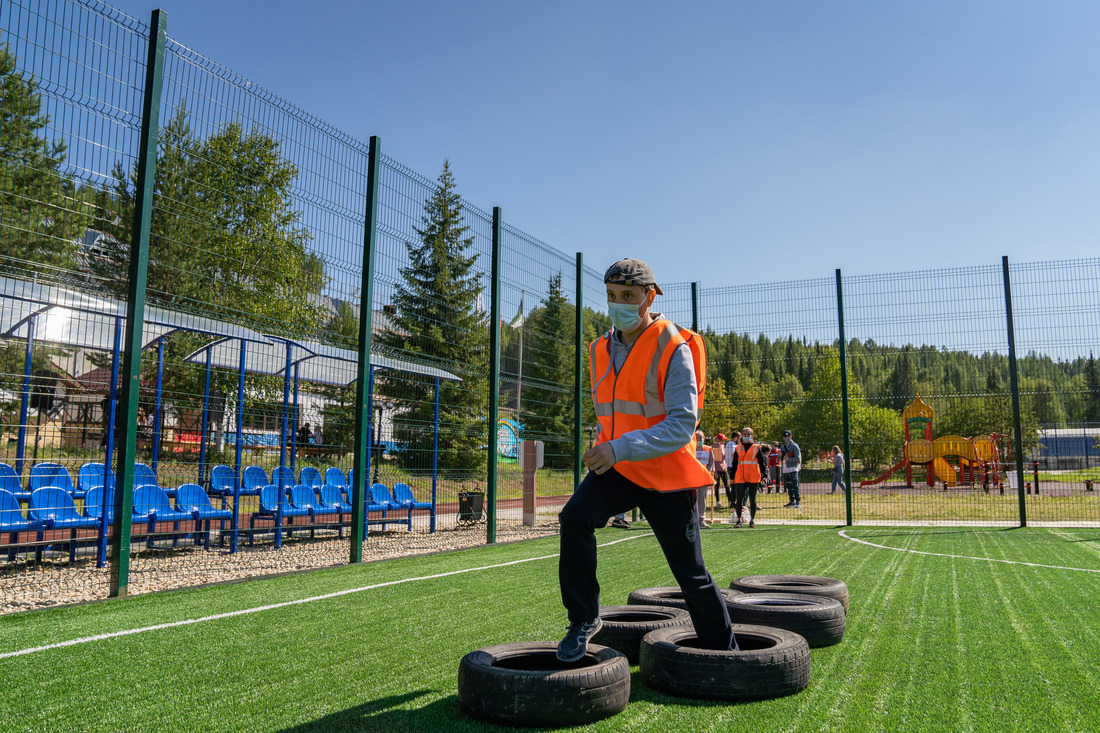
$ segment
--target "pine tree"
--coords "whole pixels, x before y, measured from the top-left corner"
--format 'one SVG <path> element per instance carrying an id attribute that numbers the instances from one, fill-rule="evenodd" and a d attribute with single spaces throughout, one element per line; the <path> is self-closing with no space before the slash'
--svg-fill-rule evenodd
<path id="1" fill-rule="evenodd" d="M 420 241 L 406 243 L 410 263 L 400 271 L 404 284 L 395 294 L 395 330 L 382 334 L 378 340 L 380 348 L 399 357 L 432 364 L 461 377 L 461 381 L 442 380 L 440 390 L 439 467 L 451 473 L 477 473 L 485 466 L 487 392 L 486 388 L 488 325 L 476 305 L 482 286 L 478 274 L 472 270 L 478 255 L 468 253 L 474 242 L 464 218 L 463 207 L 449 163 L 445 162 L 436 187 L 425 202 L 421 228 L 416 229 Z M 377 393 L 398 405 L 393 440 L 407 447 L 399 453 L 403 467 L 424 469 L 430 466 L 434 415 L 434 379 L 418 379 L 410 375 L 382 372 L 376 376 Z"/>
<path id="2" fill-rule="evenodd" d="M 36 80 L 24 76 L 18 69 L 16 59 L 6 46 L 0 46 L 0 262 L 7 273 L 33 273 L 54 280 L 62 278 L 76 267 L 77 240 L 91 221 L 82 202 L 86 195 L 62 169 L 66 156 L 66 144 L 60 140 L 50 142 L 44 137 L 50 123 L 50 117 L 42 112 L 42 100 Z"/>
<path id="3" fill-rule="evenodd" d="M 909 346 L 904 346 L 897 360 L 886 385 L 886 393 L 889 399 L 886 405 L 900 412 L 917 394 L 917 382 L 915 372 L 911 363 Z"/>

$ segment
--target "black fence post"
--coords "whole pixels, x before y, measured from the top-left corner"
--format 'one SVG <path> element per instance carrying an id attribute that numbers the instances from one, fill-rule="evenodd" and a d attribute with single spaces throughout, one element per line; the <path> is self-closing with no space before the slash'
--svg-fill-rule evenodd
<path id="1" fill-rule="evenodd" d="M 574 492 L 581 481 L 582 471 L 583 439 L 582 433 L 583 427 L 583 353 L 585 347 L 583 329 L 583 254 L 579 252 L 576 255 L 576 289 L 574 383 Z"/>
<path id="2" fill-rule="evenodd" d="M 166 38 L 166 12 L 156 8 L 151 14 L 141 127 L 138 153 L 134 216 L 132 223 L 130 257 L 128 275 L 125 328 L 120 397 L 122 420 L 119 426 L 119 444 L 111 541 L 109 596 L 126 597 L 128 589 L 134 468 L 142 344 L 150 236 L 158 142 L 160 102 L 162 89 Z M 105 488 L 109 478 L 104 476 Z"/>
<path id="3" fill-rule="evenodd" d="M 370 360 L 372 344 L 372 322 L 374 267 L 376 258 L 377 214 L 381 145 L 380 136 L 370 136 L 369 145 L 362 265 L 355 413 L 355 434 L 353 446 L 353 480 L 350 489 L 353 506 L 350 537 L 350 563 L 362 562 L 362 546 L 367 524 L 367 516 L 365 505 L 369 466 L 369 441 L 372 418 L 368 404 L 372 387 Z"/>
<path id="4" fill-rule="evenodd" d="M 846 354 L 846 340 L 844 322 L 842 276 L 839 267 L 836 271 L 836 283 L 838 318 L 841 379 L 843 446 L 845 460 L 844 469 L 846 512 L 846 525 L 850 527 L 853 523 L 852 500 L 853 486 L 851 476 L 852 455 L 851 450 L 848 376 Z"/>
<path id="5" fill-rule="evenodd" d="M 491 544 L 496 542 L 497 498 L 497 475 L 498 447 L 497 426 L 499 399 L 500 359 L 500 338 L 501 322 L 500 318 L 502 226 L 501 207 L 494 207 L 492 217 L 492 244 L 490 300 L 489 389 L 488 420 L 488 430 L 487 535 L 486 542 Z"/>
<path id="6" fill-rule="evenodd" d="M 1003 256 L 1002 260 L 1009 356 L 1009 364 L 1014 430 L 1014 454 L 1017 484 L 1020 526 L 1026 528 L 1027 522 L 1024 475 L 1022 434 L 1014 328 L 1011 294 L 1009 262 L 1007 256 Z"/>

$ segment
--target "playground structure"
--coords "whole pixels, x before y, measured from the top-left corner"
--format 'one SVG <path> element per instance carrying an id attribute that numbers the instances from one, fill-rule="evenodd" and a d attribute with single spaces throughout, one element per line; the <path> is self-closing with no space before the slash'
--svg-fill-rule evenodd
<path id="1" fill-rule="evenodd" d="M 1003 471 L 999 441 L 1008 436 L 997 433 L 969 438 L 950 434 L 933 439 L 932 425 L 934 418 L 934 410 L 917 396 L 902 413 L 905 435 L 905 442 L 900 460 L 879 477 L 859 482 L 861 487 L 876 485 L 885 481 L 901 468 L 905 468 L 906 486 L 913 487 L 913 466 L 924 467 L 926 484 L 931 487 L 939 480 L 945 487 L 953 487 L 961 483 L 969 485 L 996 486 Z"/>

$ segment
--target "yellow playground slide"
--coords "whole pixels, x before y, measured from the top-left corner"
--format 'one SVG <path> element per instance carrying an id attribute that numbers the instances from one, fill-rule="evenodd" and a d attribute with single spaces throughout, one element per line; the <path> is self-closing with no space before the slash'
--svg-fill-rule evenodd
<path id="1" fill-rule="evenodd" d="M 949 487 L 955 486 L 957 482 L 957 477 L 955 469 L 943 458 L 936 458 L 933 463 L 934 470 L 937 480 L 944 483 Z"/>

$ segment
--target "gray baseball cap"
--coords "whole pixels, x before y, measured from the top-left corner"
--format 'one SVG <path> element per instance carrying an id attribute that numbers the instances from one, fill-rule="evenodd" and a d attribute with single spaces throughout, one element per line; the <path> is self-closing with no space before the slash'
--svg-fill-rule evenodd
<path id="1" fill-rule="evenodd" d="M 663 295 L 662 291 L 657 284 L 652 270 L 644 261 L 630 258 L 624 258 L 611 265 L 605 273 L 604 283 L 614 282 L 618 284 L 646 286 L 653 286 L 657 294 Z"/>

